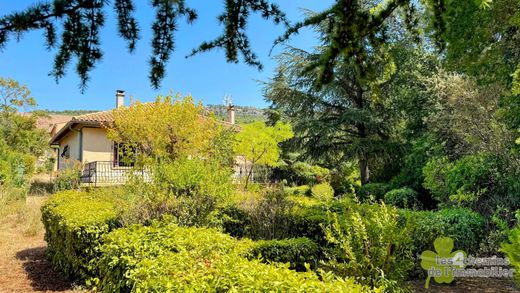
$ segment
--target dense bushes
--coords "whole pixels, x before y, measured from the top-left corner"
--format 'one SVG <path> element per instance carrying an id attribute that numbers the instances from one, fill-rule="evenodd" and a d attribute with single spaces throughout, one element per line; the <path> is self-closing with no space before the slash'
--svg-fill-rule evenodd
<path id="1" fill-rule="evenodd" d="M 153 183 L 144 182 L 138 178 L 133 178 L 132 182 L 126 186 L 130 196 L 134 201 L 131 208 L 123 217 L 126 224 L 139 223 L 145 224 L 164 215 L 172 215 L 177 223 L 182 226 L 201 226 L 210 224 L 218 212 L 218 208 L 225 206 L 233 191 L 230 168 L 221 166 L 215 161 L 194 158 L 190 159 L 184 158 L 171 163 L 161 163 L 154 167 Z"/>
<path id="2" fill-rule="evenodd" d="M 13 151 L 7 148 L 0 139 L 0 189 L 2 186 L 23 187 L 27 187 L 29 180 L 35 169 L 35 160 L 34 156 Z"/>
<path id="3" fill-rule="evenodd" d="M 384 199 L 385 203 L 394 205 L 394 206 L 402 208 L 418 208 L 421 204 L 418 199 L 418 194 L 413 189 L 404 187 L 404 188 L 395 189 L 388 192 L 384 195 Z"/>
<path id="4" fill-rule="evenodd" d="M 311 195 L 315 198 L 322 201 L 328 201 L 333 199 L 334 195 L 334 191 L 332 187 L 327 183 L 319 183 L 321 184 L 314 185 L 311 189 Z"/>
<path id="5" fill-rule="evenodd" d="M 313 241 L 304 237 L 299 238 L 294 238 L 279 240 L 267 240 L 255 242 L 252 248 L 248 253 L 248 257 L 251 258 L 261 257 L 265 261 L 272 262 L 289 263 L 291 268 L 301 271 L 306 270 L 306 264 L 313 268 L 316 268 L 320 257 L 320 251 L 318 245 Z"/>
<path id="6" fill-rule="evenodd" d="M 383 205 L 358 205 L 346 202 L 343 206 L 344 211 L 340 213 L 331 213 L 332 221 L 329 225 L 324 226 L 327 244 L 326 249 L 326 254 L 329 259 L 323 266 L 341 276 L 352 276 L 361 282 L 373 286 L 386 286 L 396 290 L 398 285 L 406 279 L 414 264 L 412 251 L 411 238 L 406 228 L 399 225 L 397 211 L 394 207 Z"/>
<path id="7" fill-rule="evenodd" d="M 488 217 L 495 212 L 497 206 L 502 205 L 516 209 L 520 207 L 520 200 L 517 195 L 520 194 L 520 181 L 517 176 L 511 175 L 507 175 L 515 172 L 506 160 L 512 159 L 498 156 L 500 155 L 481 154 L 466 156 L 456 161 L 451 162 L 445 157 L 433 159 L 424 167 L 423 171 L 425 178 L 423 185 L 432 193 L 433 198 L 437 200 L 441 205 L 454 205 L 468 207 Z"/>
<path id="8" fill-rule="evenodd" d="M 117 190 L 98 190 L 92 193 L 73 191 L 66 191 L 53 195 L 42 208 L 42 219 L 45 229 L 45 239 L 48 245 L 47 254 L 53 265 L 68 276 L 84 280 L 97 275 L 96 266 L 93 262 L 99 255 L 98 246 L 100 242 L 100 237 L 118 226 L 117 217 L 118 213 L 125 205 Z"/>
<path id="9" fill-rule="evenodd" d="M 113 229 L 120 227 L 119 216 L 129 203 L 119 190 L 108 190 L 100 189 L 91 192 L 67 191 L 56 194 L 42 207 L 42 215 L 46 233 L 45 238 L 48 243 L 48 256 L 55 267 L 69 276 L 108 292 L 179 291 L 221 291 L 290 290 L 314 292 L 368 292 L 367 288 L 357 285 L 351 280 L 337 280 L 332 274 L 324 274 L 320 277 L 313 272 L 297 273 L 282 264 L 263 264 L 262 261 L 287 262 L 294 268 L 303 270 L 307 261 L 317 259 L 318 246 L 307 238 L 291 239 L 280 241 L 265 241 L 256 243 L 249 240 L 237 240 L 214 229 L 202 228 L 182 228 L 174 224 L 166 224 L 174 219 L 166 219 L 161 223 L 152 220 L 150 228 L 136 225 L 123 229 Z"/>
<path id="10" fill-rule="evenodd" d="M 454 238 L 456 248 L 466 251 L 469 254 L 474 254 L 478 251 L 480 243 L 484 237 L 485 221 L 483 217 L 477 213 L 465 208 L 449 208 L 436 211 L 420 211 L 400 210 L 399 213 L 404 221 L 404 225 L 408 227 L 410 232 L 409 236 L 413 241 L 416 252 L 420 253 L 425 250 L 432 249 L 434 240 L 438 237 L 443 236 Z"/>
<path id="11" fill-rule="evenodd" d="M 518 273 L 520 270 L 520 227 L 518 223 L 517 226 L 509 232 L 508 242 L 502 244 L 501 250 L 507 257 L 511 264 L 514 268 L 516 272 L 516 276 L 517 280 L 520 280 Z M 520 223 L 520 213 L 517 212 L 516 216 Z"/>
<path id="12" fill-rule="evenodd" d="M 385 183 L 368 183 L 363 185 L 358 189 L 357 194 L 360 200 L 366 200 L 370 197 L 373 196 L 375 200 L 381 200 L 383 199 L 385 194 L 390 190 L 390 185 Z"/>
<path id="13" fill-rule="evenodd" d="M 297 162 L 290 164 L 279 167 L 275 170 L 275 176 L 287 181 L 290 185 L 312 185 L 329 181 L 331 176 L 330 170 L 324 168 L 317 165 L 311 165 L 307 163 L 303 162 Z"/>
<path id="14" fill-rule="evenodd" d="M 204 228 L 181 228 L 175 225 L 165 225 L 155 224 L 150 227 L 135 226 L 115 231 L 104 237 L 105 244 L 101 247 L 102 255 L 99 263 L 101 275 L 100 289 L 109 292 L 214 292 L 232 291 L 236 292 L 253 291 L 345 292 L 364 292 L 369 290 L 356 284 L 351 280 L 336 280 L 330 275 L 323 275 L 323 282 L 312 272 L 299 273 L 292 271 L 281 265 L 268 265 L 260 263 L 259 260 L 247 260 L 244 255 L 251 245 L 251 241 L 238 241 L 215 230 Z"/>

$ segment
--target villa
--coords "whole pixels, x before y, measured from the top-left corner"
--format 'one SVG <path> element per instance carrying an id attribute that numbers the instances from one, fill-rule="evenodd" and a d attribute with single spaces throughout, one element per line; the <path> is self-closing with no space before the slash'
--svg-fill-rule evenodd
<path id="1" fill-rule="evenodd" d="M 79 166 L 82 170 L 82 183 L 97 185 L 102 185 L 121 184 L 126 182 L 128 175 L 132 172 L 137 175 L 141 176 L 146 180 L 150 180 L 150 173 L 146 170 L 137 170 L 125 160 L 123 160 L 123 155 L 119 145 L 110 140 L 107 136 L 107 132 L 106 125 L 110 125 L 114 121 L 113 110 L 97 112 L 73 117 L 58 130 L 54 129 L 50 143 L 56 151 L 55 152 L 56 158 L 55 171 L 60 171 Z M 231 127 L 235 124 L 235 115 L 234 106 L 228 107 L 228 121 L 221 122 Z M 121 89 L 116 92 L 116 109 L 124 106 L 125 94 Z M 235 177 L 240 179 L 244 171 L 244 165 L 238 162 L 235 167 Z"/>

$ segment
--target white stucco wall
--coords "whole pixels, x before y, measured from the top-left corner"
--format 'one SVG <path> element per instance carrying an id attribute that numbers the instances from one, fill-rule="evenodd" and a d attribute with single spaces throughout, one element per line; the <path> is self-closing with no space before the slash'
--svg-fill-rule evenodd
<path id="1" fill-rule="evenodd" d="M 108 139 L 106 135 L 106 130 L 102 128 L 83 128 L 83 163 L 98 161 L 112 161 L 113 142 Z"/>

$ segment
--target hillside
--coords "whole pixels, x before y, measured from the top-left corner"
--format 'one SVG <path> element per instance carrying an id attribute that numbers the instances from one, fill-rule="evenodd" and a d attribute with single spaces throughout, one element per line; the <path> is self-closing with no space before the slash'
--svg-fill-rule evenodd
<path id="1" fill-rule="evenodd" d="M 265 110 L 260 108 L 249 106 L 235 106 L 235 118 L 237 124 L 243 124 L 250 123 L 256 121 L 262 121 L 266 120 Z M 227 120 L 227 106 L 223 105 L 207 105 L 206 108 L 211 111 L 215 113 L 216 116 L 223 120 Z"/>

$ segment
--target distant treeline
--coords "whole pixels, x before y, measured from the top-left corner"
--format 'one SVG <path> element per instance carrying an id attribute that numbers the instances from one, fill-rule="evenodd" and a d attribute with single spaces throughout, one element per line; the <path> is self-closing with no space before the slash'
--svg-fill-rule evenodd
<path id="1" fill-rule="evenodd" d="M 49 114 L 50 115 L 60 115 L 77 116 L 91 113 L 98 112 L 100 111 L 96 110 L 64 110 L 60 111 L 52 110 L 44 110 L 44 112 Z"/>
<path id="2" fill-rule="evenodd" d="M 237 124 L 242 124 L 249 123 L 257 121 L 262 121 L 266 120 L 265 111 L 266 110 L 250 106 L 235 106 L 235 119 Z M 206 108 L 211 111 L 215 113 L 216 116 L 223 120 L 227 120 L 227 106 L 223 105 L 207 105 Z"/>

